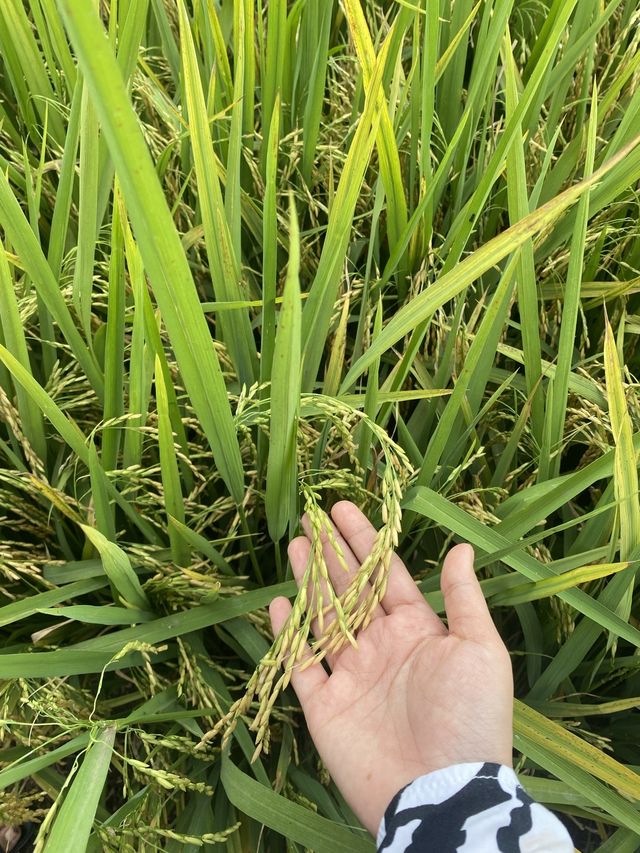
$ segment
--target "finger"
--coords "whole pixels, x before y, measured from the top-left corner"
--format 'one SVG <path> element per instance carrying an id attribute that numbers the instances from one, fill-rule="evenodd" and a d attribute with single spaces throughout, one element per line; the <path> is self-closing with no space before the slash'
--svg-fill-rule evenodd
<path id="1" fill-rule="evenodd" d="M 310 557 L 311 551 L 311 545 L 308 539 L 303 536 L 290 541 L 288 552 L 294 576 L 298 585 L 302 584 Z M 323 618 L 324 632 L 317 618 L 311 620 L 311 630 L 316 639 L 320 638 L 336 618 L 335 610 L 332 606 L 324 614 Z M 307 585 L 307 606 L 312 608 L 316 604 L 315 600 L 316 592 L 311 581 Z M 320 583 L 323 602 L 323 609 L 330 600 L 326 582 L 320 578 Z M 328 652 L 325 658 L 329 666 L 332 670 L 335 664 L 336 654 Z"/>
<path id="2" fill-rule="evenodd" d="M 474 552 L 472 547 L 465 543 L 456 546 L 448 552 L 444 562 L 441 577 L 441 588 L 444 598 L 449 632 L 465 639 L 480 640 L 495 639 L 497 633 L 474 569 Z"/>
<path id="3" fill-rule="evenodd" d="M 304 712 L 306 713 L 313 695 L 325 684 L 329 677 L 320 662 L 308 666 L 304 669 L 300 669 L 303 662 L 312 657 L 312 651 L 307 643 L 300 658 L 293 667 L 291 675 L 291 683 L 297 695 Z M 276 597 L 269 606 L 269 613 L 274 637 L 279 634 L 286 622 L 292 610 L 292 606 L 288 599 L 283 597 Z"/>
<path id="4" fill-rule="evenodd" d="M 446 629 L 441 620 L 428 604 L 401 559 L 394 553 L 391 560 L 386 591 L 381 603 L 385 612 L 390 613 L 396 608 L 402 605 L 412 605 L 422 608 L 434 629 L 446 634 Z M 372 551 L 377 533 L 376 529 L 356 505 L 348 501 L 340 501 L 333 506 L 331 514 L 346 542 L 359 561 L 363 562 Z"/>
<path id="5" fill-rule="evenodd" d="M 309 561 L 311 552 L 311 544 L 305 535 L 292 539 L 288 547 L 288 555 L 291 563 L 293 574 L 298 586 L 302 585 Z M 307 587 L 307 607 L 313 607 L 315 603 L 315 592 L 313 583 L 309 580 Z M 322 632 L 316 617 L 311 622 L 311 631 L 316 638 L 320 637 Z M 329 599 L 326 582 L 321 581 L 323 600 L 326 604 Z M 326 626 L 336 617 L 333 611 L 325 613 L 324 622 Z"/>
<path id="6" fill-rule="evenodd" d="M 348 568 L 347 573 L 339 559 L 327 532 L 324 528 L 321 534 L 321 540 L 323 544 L 323 553 L 332 585 L 338 596 L 342 595 L 348 588 L 354 579 L 361 566 L 361 561 L 356 557 L 341 533 L 328 517 L 327 522 L 330 526 L 334 538 L 341 550 Z M 308 517 L 305 513 L 302 519 L 302 526 L 309 540 L 312 538 L 312 528 Z M 371 586 L 367 581 L 357 601 L 357 607 L 366 599 L 371 592 Z M 372 619 L 385 615 L 384 609 L 378 604 L 372 614 Z M 327 618 L 331 622 L 335 617 L 335 613 L 332 611 Z M 326 585 L 322 584 L 323 596 L 326 591 Z"/>

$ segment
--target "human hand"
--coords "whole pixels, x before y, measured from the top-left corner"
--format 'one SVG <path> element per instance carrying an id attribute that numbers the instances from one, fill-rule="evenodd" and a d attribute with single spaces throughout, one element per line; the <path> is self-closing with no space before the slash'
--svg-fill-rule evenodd
<path id="1" fill-rule="evenodd" d="M 331 675 L 318 662 L 302 670 L 294 666 L 291 682 L 303 709 L 310 734 L 328 770 L 351 808 L 374 837 L 390 801 L 402 787 L 422 775 L 460 762 L 493 762 L 512 766 L 513 679 L 510 658 L 491 617 L 473 568 L 473 549 L 467 544 L 456 545 L 445 557 L 441 580 L 449 629 L 427 603 L 400 558 L 393 556 L 386 593 L 368 626 L 357 634 L 357 649 L 350 645 L 327 657 Z M 376 530 L 354 504 L 342 500 L 331 509 L 335 532 L 350 570 L 347 576 L 327 538 L 324 542 L 324 553 L 334 589 L 341 595 L 372 548 Z M 302 522 L 306 535 L 292 540 L 288 549 L 294 575 L 300 585 L 309 558 L 311 529 L 306 515 Z M 270 614 L 274 635 L 280 631 L 291 610 L 290 600 L 280 597 L 271 601 Z M 315 635 L 319 636 L 317 623 L 311 624 Z M 326 616 L 328 626 L 336 615 Z"/>

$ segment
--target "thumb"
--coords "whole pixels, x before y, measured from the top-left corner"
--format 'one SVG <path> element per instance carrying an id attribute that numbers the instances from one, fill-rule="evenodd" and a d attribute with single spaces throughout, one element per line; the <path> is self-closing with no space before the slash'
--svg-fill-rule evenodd
<path id="1" fill-rule="evenodd" d="M 445 559 L 441 575 L 441 588 L 444 598 L 449 631 L 461 638 L 479 641 L 496 638 L 497 632 L 474 570 L 474 550 L 469 544 L 459 544 L 449 551 Z"/>

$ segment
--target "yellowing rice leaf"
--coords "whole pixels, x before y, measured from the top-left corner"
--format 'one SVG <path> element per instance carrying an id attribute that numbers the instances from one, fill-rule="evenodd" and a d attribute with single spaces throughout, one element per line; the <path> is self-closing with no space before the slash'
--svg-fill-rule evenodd
<path id="1" fill-rule="evenodd" d="M 638 489 L 637 455 L 634 447 L 632 425 L 626 402 L 623 377 L 613 332 L 607 317 L 605 328 L 604 361 L 609 412 L 615 447 L 613 481 L 620 527 L 620 555 L 624 561 L 634 553 L 640 544 L 640 507 Z M 627 621 L 631 612 L 636 567 L 629 571 L 628 586 L 621 597 L 616 612 Z M 610 634 L 609 645 L 614 641 Z"/>

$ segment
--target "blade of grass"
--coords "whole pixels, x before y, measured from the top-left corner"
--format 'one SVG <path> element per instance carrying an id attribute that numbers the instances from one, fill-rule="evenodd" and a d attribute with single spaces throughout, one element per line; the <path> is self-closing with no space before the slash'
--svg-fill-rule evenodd
<path id="1" fill-rule="evenodd" d="M 239 300 L 246 297 L 242 288 L 239 261 L 234 243 L 239 236 L 238 204 L 240 151 L 241 107 L 236 112 L 235 156 L 234 146 L 230 144 L 229 157 L 235 157 L 234 170 L 227 178 L 227 196 L 235 217 L 233 231 L 225 214 L 225 207 L 220 187 L 220 181 L 210 133 L 206 107 L 200 79 L 197 57 L 186 10 L 182 0 L 180 4 L 180 27 L 182 70 L 189 121 L 189 136 L 192 148 L 207 251 L 212 272 L 212 282 L 217 298 L 225 300 Z M 257 375 L 257 360 L 255 343 L 248 314 L 244 312 L 231 312 L 219 316 L 223 339 L 230 352 L 240 380 L 249 386 L 254 382 Z M 240 80 L 238 94 L 241 90 L 242 79 Z"/>
<path id="2" fill-rule="evenodd" d="M 271 379 L 276 323 L 276 308 L 278 244 L 277 227 L 277 175 L 280 127 L 280 100 L 278 95 L 274 108 L 267 145 L 265 179 L 265 188 L 263 208 L 263 256 L 261 350 L 260 365 L 261 399 L 265 399 L 268 392 L 266 385 Z M 260 471 L 264 471 L 267 455 L 267 438 L 261 430 L 258 437 L 258 462 Z"/>
<path id="3" fill-rule="evenodd" d="M 429 317 L 442 305 L 454 297 L 506 256 L 516 250 L 531 237 L 552 225 L 564 211 L 577 201 L 584 192 L 624 158 L 615 157 L 588 178 L 564 192 L 551 201 L 536 210 L 468 256 L 449 272 L 442 275 L 436 283 L 413 299 L 399 310 L 382 331 L 375 343 L 352 366 L 342 383 L 341 391 L 347 391 L 378 355 L 383 353 L 425 319 Z M 625 156 L 637 146 L 635 142 L 623 151 Z"/>
<path id="4" fill-rule="evenodd" d="M 86 87 L 82 91 L 80 126 L 79 201 L 79 220 L 77 252 L 73 284 L 73 300 L 87 341 L 91 342 L 91 313 L 95 256 L 97 236 L 99 145 L 99 132 L 97 116 Z"/>
<path id="5" fill-rule="evenodd" d="M 468 390 L 475 377 L 480 359 L 497 344 L 504 324 L 504 320 L 514 284 L 514 276 L 519 260 L 519 254 L 513 257 L 504 272 L 472 343 L 452 393 L 424 454 L 416 485 L 425 485 L 431 481 L 437 466 L 449 442 L 454 424 L 459 415 Z"/>
<path id="6" fill-rule="evenodd" d="M 34 175 L 29 160 L 26 143 L 24 146 L 23 160 L 25 179 L 25 185 L 30 224 L 37 239 L 41 241 L 41 232 L 40 225 L 42 202 L 42 187 L 48 137 L 48 105 L 45 114 L 45 121 L 42 133 L 42 142 L 39 163 Z M 39 293 L 37 297 L 40 332 L 43 343 L 42 347 L 43 373 L 47 376 L 51 375 L 55 362 L 54 348 L 46 342 L 55 340 L 56 335 L 52 317 Z M 29 278 L 25 278 L 25 291 L 30 290 Z"/>
<path id="7" fill-rule="evenodd" d="M 380 369 L 380 359 L 376 359 L 369 369 L 367 380 L 367 386 L 364 403 L 364 412 L 370 420 L 375 422 L 380 401 L 379 373 Z M 364 421 L 358 429 L 358 461 L 366 473 L 368 466 L 373 436 L 370 426 Z M 372 340 L 375 340 L 381 331 L 383 318 L 383 309 L 382 300 L 379 296 L 373 327 Z M 358 404 L 350 401 L 353 406 Z"/>
<path id="8" fill-rule="evenodd" d="M 508 548 L 508 541 L 495 530 L 483 525 L 464 511 L 430 489 L 419 487 L 410 491 L 405 498 L 403 506 L 444 526 L 466 540 L 488 552 Z M 637 647 L 640 640 L 640 631 L 626 623 L 608 607 L 580 590 L 567 590 L 559 593 L 558 597 L 595 622 L 599 627 L 609 629 L 618 636 L 623 637 Z M 508 554 L 503 557 L 503 562 L 520 572 L 529 579 L 536 581 L 555 577 L 553 570 L 526 554 Z"/>
<path id="9" fill-rule="evenodd" d="M 309 186 L 312 182 L 312 172 L 322 118 L 322 112 L 329 57 L 329 47 L 330 31 L 334 8 L 333 0 L 323 0 L 319 3 L 320 27 L 317 40 L 313 45 L 314 59 L 310 76 L 308 92 L 304 110 L 303 123 L 304 132 L 302 162 L 302 175 Z M 273 117 L 280 108 L 276 105 Z"/>
<path id="10" fill-rule="evenodd" d="M 142 658 L 138 651 L 129 651 L 122 657 L 114 658 L 131 644 L 163 643 L 167 640 L 202 629 L 267 606 L 276 595 L 284 595 L 292 599 L 298 591 L 294 580 L 210 604 L 201 605 L 190 610 L 155 619 L 151 622 L 131 628 L 127 628 L 82 642 L 59 651 L 47 652 L 4 653 L 0 655 L 0 678 L 40 678 L 97 672 L 140 665 Z M 156 658 L 158 662 L 172 656 L 172 652 L 159 651 Z"/>
<path id="11" fill-rule="evenodd" d="M 32 376 L 31 367 L 24 329 L 20 317 L 15 287 L 4 246 L 0 240 L 0 325 L 6 346 L 14 355 L 25 370 Z M 17 404 L 22 428 L 31 446 L 44 465 L 47 460 L 47 444 L 41 412 L 21 385 L 17 382 L 16 387 Z"/>
<path id="12" fill-rule="evenodd" d="M 555 578 L 550 578 L 540 581 L 516 586 L 491 598 L 491 606 L 505 605 L 510 606 L 524 602 L 538 600 L 587 582 L 612 575 L 618 572 L 628 569 L 631 564 L 627 561 L 615 564 L 603 564 L 584 567 L 565 572 Z"/>
<path id="13" fill-rule="evenodd" d="M 290 248 L 288 269 L 275 343 L 271 381 L 271 407 L 269 452 L 267 468 L 265 504 L 269 534 L 275 542 L 279 541 L 289 526 L 297 522 L 297 436 L 300 399 L 301 359 L 301 308 L 299 279 L 300 257 L 299 231 L 294 199 L 290 198 Z"/>
<path id="14" fill-rule="evenodd" d="M 93 439 L 91 439 L 89 446 L 89 466 L 91 485 L 91 500 L 96 528 L 108 539 L 115 541 L 116 537 L 116 529 L 115 512 L 109 500 L 108 480 Z"/>
<path id="15" fill-rule="evenodd" d="M 162 482 L 165 506 L 168 518 L 172 517 L 184 525 L 185 517 L 185 510 L 178 464 L 174 442 L 174 437 L 169 412 L 168 396 L 160 360 L 156 355 L 155 372 L 155 384 L 158 420 L 158 441 Z M 187 566 L 190 561 L 190 551 L 183 538 L 177 532 L 174 527 L 169 524 L 169 535 L 173 559 L 177 566 Z"/>
<path id="16" fill-rule="evenodd" d="M 115 725 L 101 728 L 92 741 L 55 817 L 46 844 L 47 853 L 84 853 L 93 824 L 94 818 L 106 781 L 112 755 L 116 730 Z"/>
<path id="17" fill-rule="evenodd" d="M 623 794 L 633 800 L 638 800 L 638 776 L 600 750 L 553 722 L 518 700 L 514 700 L 514 734 L 517 746 L 560 778 L 571 787 L 585 794 L 592 802 L 619 819 L 627 827 L 640 831 L 640 818 L 633 804 L 624 799 Z M 617 790 L 611 791 L 601 784 L 584 784 L 594 776 L 612 786 Z"/>
<path id="18" fill-rule="evenodd" d="M 35 26 L 35 30 L 42 41 L 43 52 L 46 57 L 47 67 L 50 73 L 54 73 L 54 83 L 56 77 L 59 78 L 58 89 L 58 97 L 62 98 L 62 85 L 66 86 L 68 97 L 72 96 L 76 86 L 77 76 L 76 68 L 67 43 L 61 21 L 55 7 L 53 0 L 29 0 L 29 6 L 33 15 Z"/>
<path id="19" fill-rule="evenodd" d="M 66 134 L 52 219 L 47 258 L 55 280 L 59 280 L 66 245 L 72 223 L 72 219 L 70 215 L 75 178 L 76 162 L 79 141 L 83 86 L 85 86 L 80 78 L 74 88 Z"/>
<path id="20" fill-rule="evenodd" d="M 10 242 L 17 252 L 24 268 L 28 273 L 45 305 L 61 331 L 99 398 L 103 398 L 104 390 L 103 377 L 94 357 L 83 340 L 75 325 L 65 302 L 60 292 L 60 288 L 42 251 L 41 247 L 14 194 L 4 173 L 0 171 L 0 221 Z"/>
<path id="21" fill-rule="evenodd" d="M 120 3 L 120 9 L 127 14 L 121 14 L 118 29 L 118 39 L 115 38 L 115 32 L 111 23 L 115 16 L 110 17 L 110 41 L 114 51 L 117 43 L 117 63 L 127 88 L 131 87 L 137 62 L 145 63 L 141 53 L 148 10 L 149 0 L 136 0 L 125 7 Z M 98 213 L 98 221 L 102 222 L 108 207 L 109 199 L 115 176 L 115 168 L 103 134 L 101 134 L 99 152 Z"/>
<path id="22" fill-rule="evenodd" d="M 540 88 L 577 0 L 563 0 L 561 12 L 554 20 L 543 49 L 538 57 L 530 77 L 526 78 L 526 84 L 517 107 L 507 124 L 497 143 L 489 161 L 480 174 L 478 182 L 472 195 L 457 215 L 449 230 L 449 235 L 441 251 L 446 258 L 444 272 L 449 273 L 458 263 L 491 189 L 501 173 L 506 155 L 514 139 L 521 129 L 520 125 Z M 500 33 L 497 17 L 492 27 L 494 40 L 503 37 L 504 29 Z M 479 92 L 481 88 L 482 69 L 477 77 Z M 499 42 L 495 42 L 495 50 L 499 50 Z M 503 6 L 501 10 L 501 17 L 505 10 Z M 488 14 L 491 7 L 486 7 Z"/>
<path id="23" fill-rule="evenodd" d="M 304 345 L 304 359 L 302 389 L 306 391 L 312 389 L 320 364 L 349 240 L 349 227 L 352 222 L 358 197 L 367 166 L 375 143 L 380 115 L 377 98 L 389 49 L 392 30 L 385 40 L 377 60 L 375 72 L 372 76 L 364 110 L 350 148 L 331 209 L 326 236 L 316 274 L 302 316 L 302 334 Z"/>
<path id="24" fill-rule="evenodd" d="M 11 764 L 0 771 L 0 790 L 4 790 L 25 778 L 36 775 L 39 771 L 68 757 L 80 751 L 88 745 L 90 738 L 90 732 L 86 732 L 73 738 L 67 742 L 43 755 L 22 761 L 15 765 Z"/>
<path id="25" fill-rule="evenodd" d="M 255 8 L 253 0 L 243 0 L 244 34 L 244 86 L 242 94 L 243 106 L 243 133 L 253 135 L 255 128 L 255 111 L 256 73 L 256 54 L 255 41 L 256 21 Z"/>
<path id="26" fill-rule="evenodd" d="M 544 400 L 541 379 L 542 374 L 538 308 L 538 297 L 534 258 L 533 243 L 531 239 L 523 244 L 519 254 L 518 271 L 518 304 L 522 334 L 526 382 L 531 410 L 531 426 L 536 440 L 541 444 L 544 418 Z M 508 195 L 510 223 L 514 224 L 530 212 L 527 188 L 525 156 L 523 146 L 516 140 L 507 153 L 506 166 L 506 180 Z M 517 107 L 518 93 L 515 64 L 511 50 L 511 35 L 507 24 L 503 52 L 506 86 L 506 102 L 508 114 L 512 116 Z"/>
<path id="27" fill-rule="evenodd" d="M 13 602 L 0 608 L 0 627 L 24 620 L 41 609 L 52 607 L 60 603 L 103 588 L 107 585 L 107 578 L 90 578 L 68 584 L 60 589 L 53 589 L 46 592 L 32 594 L 23 600 Z"/>
<path id="28" fill-rule="evenodd" d="M 150 603 L 132 567 L 129 559 L 125 552 L 114 543 L 110 541 L 98 530 L 82 524 L 82 529 L 88 539 L 97 550 L 101 558 L 105 572 L 112 585 L 116 604 L 121 603 L 147 612 L 152 610 Z"/>
<path id="29" fill-rule="evenodd" d="M 98 16 L 89 6 L 66 0 L 56 0 L 92 95 L 102 129 L 118 173 L 127 207 L 167 330 L 171 339 L 186 387 L 213 452 L 216 463 L 235 501 L 240 504 L 244 493 L 242 464 L 237 437 L 220 367 L 199 302 L 189 267 L 136 116 L 128 99 L 123 80 Z"/>
<path id="30" fill-rule="evenodd" d="M 27 120 L 29 130 L 37 144 L 39 130 L 45 120 L 46 103 L 55 103 L 56 98 L 45 63 L 23 3 L 19 0 L 6 0 L 0 7 L 0 20 L 4 21 L 0 27 L 0 51 L 4 55 L 5 63 L 22 109 L 22 113 Z M 51 110 L 49 132 L 56 143 L 61 144 L 64 137 L 61 115 Z"/>
<path id="31" fill-rule="evenodd" d="M 230 66 L 228 53 L 217 10 L 213 0 L 207 0 L 206 7 L 208 25 L 214 47 L 216 68 L 215 66 L 216 81 L 221 89 L 223 96 L 223 102 L 226 104 L 231 104 L 233 100 L 233 80 Z"/>
<path id="32" fill-rule="evenodd" d="M 286 51 L 285 46 L 287 14 L 287 0 L 272 0 L 268 3 L 267 14 L 267 29 L 265 65 L 261 66 L 262 92 L 262 122 L 265 129 L 272 128 L 278 95 L 282 101 L 282 81 L 283 67 Z M 267 145 L 267 137 L 265 132 L 262 153 L 262 172 L 266 175 Z"/>
<path id="33" fill-rule="evenodd" d="M 407 224 L 408 219 L 407 208 L 398 149 L 388 108 L 382 87 L 375 93 L 377 111 L 380 118 L 377 143 L 381 175 L 387 198 L 387 208 L 390 248 L 394 247 Z M 345 0 L 345 9 L 350 32 L 363 70 L 364 86 L 368 90 L 375 71 L 376 53 L 367 22 L 359 0 Z"/>
<path id="34" fill-rule="evenodd" d="M 73 451 L 88 468 L 90 464 L 88 447 L 84 436 L 75 422 L 71 421 L 60 409 L 47 393 L 20 364 L 5 347 L 0 345 L 0 360 L 10 371 L 15 380 L 22 386 L 44 415 L 50 422 Z M 139 515 L 131 505 L 116 489 L 107 479 L 106 486 L 110 495 L 116 501 L 136 527 L 140 530 L 148 541 L 158 544 L 159 540 L 158 535 L 148 522 Z"/>
<path id="35" fill-rule="evenodd" d="M 235 258 L 241 258 L 241 207 L 240 203 L 241 189 L 242 140 L 244 122 L 244 110 L 252 105 L 245 103 L 246 83 L 245 65 L 251 64 L 252 56 L 245 55 L 246 27 L 245 16 L 246 0 L 234 3 L 234 101 L 231 111 L 230 133 L 226 166 L 227 171 L 226 190 L 224 200 L 226 219 L 228 224 L 230 241 Z"/>
<path id="36" fill-rule="evenodd" d="M 442 125 L 445 138 L 451 138 L 461 115 L 461 105 L 458 100 L 447 97 L 447 92 L 462 91 L 464 71 L 467 61 L 469 38 L 469 27 L 464 24 L 471 17 L 473 3 L 469 0 L 452 6 L 446 15 L 439 14 L 442 18 L 441 37 L 443 50 L 443 58 L 447 58 L 444 64 L 442 87 L 437 91 L 438 99 L 437 113 Z"/>
<path id="37" fill-rule="evenodd" d="M 75 605 L 74 606 L 45 608 L 38 608 L 36 612 L 59 619 L 76 620 L 86 624 L 109 625 L 132 625 L 138 623 L 151 621 L 156 618 L 155 614 L 142 610 L 112 606 Z"/>
<path id="38" fill-rule="evenodd" d="M 180 52 L 175 40 L 169 20 L 166 7 L 163 0 L 151 0 L 151 6 L 157 24 L 161 39 L 163 56 L 166 57 L 173 80 L 177 86 L 180 82 Z"/>
<path id="39" fill-rule="evenodd" d="M 337 393 L 344 366 L 347 340 L 350 300 L 350 295 L 348 292 L 345 296 L 337 327 L 334 336 L 322 390 L 322 394 L 326 396 L 333 396 Z"/>
<path id="40" fill-rule="evenodd" d="M 110 655 L 118 652 L 130 642 L 140 642 L 155 645 L 191 632 L 210 627 L 232 618 L 246 614 L 267 606 L 276 595 L 283 595 L 290 598 L 295 596 L 297 589 L 294 580 L 283 583 L 247 592 L 240 596 L 234 596 L 219 600 L 211 604 L 199 605 L 188 610 L 165 617 L 160 617 L 149 623 L 133 628 L 122 629 L 106 636 L 96 637 L 76 644 L 63 651 L 98 651 L 105 654 L 107 661 Z M 0 663 L 7 660 L 7 656 L 0 656 Z M 50 653 L 41 653 L 36 656 L 42 658 Z"/>
<path id="41" fill-rule="evenodd" d="M 632 423 L 626 400 L 622 371 L 612 330 L 607 317 L 605 318 L 604 364 L 611 425 L 615 446 L 613 482 L 620 527 L 620 558 L 625 561 L 640 548 L 640 512 L 637 457 L 633 442 Z M 628 585 L 621 596 L 616 612 L 624 619 L 628 620 L 632 611 L 634 585 L 637 565 L 626 574 Z M 608 641 L 608 648 L 613 645 L 615 655 L 615 640 L 611 636 Z"/>
<path id="42" fill-rule="evenodd" d="M 175 529 L 192 548 L 207 557 L 224 574 L 228 576 L 234 577 L 235 573 L 227 561 L 217 548 L 207 539 L 191 529 L 174 517 L 169 516 L 169 523 L 171 527 Z"/>
<path id="43" fill-rule="evenodd" d="M 123 467 L 142 466 L 144 428 L 147 421 L 153 372 L 152 353 L 146 341 L 145 302 L 146 280 L 140 251 L 133 238 L 125 212 L 121 211 L 119 217 L 124 233 L 125 254 L 134 302 L 134 309 L 130 348 L 128 379 L 128 409 L 129 423 L 124 435 L 123 454 Z"/>
<path id="44" fill-rule="evenodd" d="M 228 749 L 224 749 L 222 756 L 221 778 L 226 794 L 235 806 L 261 823 L 274 829 L 286 837 L 320 853 L 371 853 L 375 848 L 373 841 L 368 837 L 364 829 L 360 830 L 360 835 L 312 812 L 261 785 L 239 769 L 228 756 Z"/>
<path id="45" fill-rule="evenodd" d="M 114 197 L 109 270 L 109 283 L 104 365 L 105 384 L 104 421 L 121 418 L 125 411 L 124 394 L 125 326 L 125 310 L 126 306 L 123 233 L 120 217 L 120 191 L 116 180 L 114 188 Z M 121 427 L 113 426 L 104 428 L 102 436 L 102 459 L 105 470 L 113 470 L 116 466 L 122 435 Z"/>
<path id="46" fill-rule="evenodd" d="M 614 714 L 627 710 L 640 707 L 640 697 L 634 697 L 629 699 L 613 700 L 608 702 L 583 704 L 558 701 L 543 703 L 534 709 L 548 717 L 556 717 L 560 718 L 573 717 L 585 717 Z"/>
<path id="47" fill-rule="evenodd" d="M 580 294 L 589 208 L 590 192 L 588 188 L 580 199 L 571 246 L 563 304 L 562 322 L 558 346 L 557 369 L 549 390 L 551 410 L 547 417 L 549 421 L 548 446 L 543 446 L 540 454 L 539 481 L 558 476 L 560 470 L 561 452 L 564 434 L 564 424 L 568 393 L 568 379 L 572 366 L 580 298 Z M 587 134 L 587 146 L 584 179 L 589 180 L 592 175 L 595 157 L 597 118 L 597 92 L 594 87 L 591 114 Z"/>

